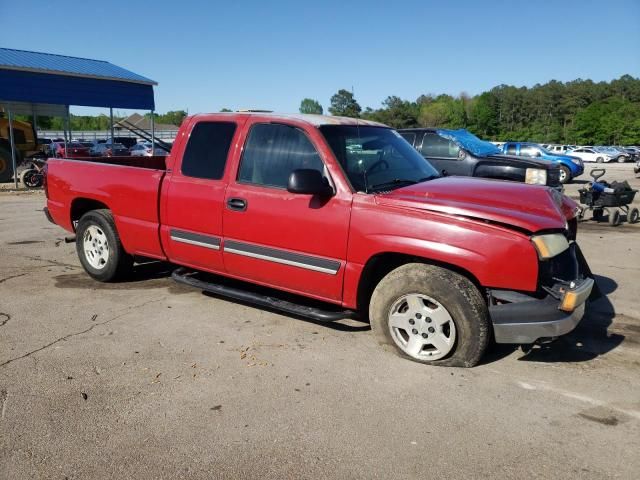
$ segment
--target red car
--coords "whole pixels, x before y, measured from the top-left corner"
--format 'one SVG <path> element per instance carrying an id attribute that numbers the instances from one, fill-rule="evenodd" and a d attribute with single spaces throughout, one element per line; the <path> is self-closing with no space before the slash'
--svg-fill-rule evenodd
<path id="1" fill-rule="evenodd" d="M 77 142 L 67 142 L 66 145 L 68 152 L 65 151 L 65 142 L 55 142 L 55 158 L 76 158 L 89 157 L 90 155 L 89 148 L 81 143 Z"/>
<path id="2" fill-rule="evenodd" d="M 222 295 L 322 321 L 353 317 L 369 320 L 379 343 L 393 346 L 400 355 L 424 363 L 457 366 L 477 365 L 492 335 L 498 343 L 527 344 L 565 334 L 578 325 L 595 282 L 576 242 L 576 203 L 548 187 L 504 181 L 441 176 L 399 133 L 379 123 L 336 117 L 250 113 L 194 115 L 183 122 L 169 157 L 135 157 L 84 162 L 55 159 L 49 161 L 46 185 L 48 219 L 76 234 L 77 253 L 86 272 L 97 281 L 115 281 L 132 269 L 134 255 L 165 260 L 181 266 L 172 276 L 178 281 Z M 260 289 L 242 288 L 207 278 L 203 271 L 297 294 L 283 298 Z"/>

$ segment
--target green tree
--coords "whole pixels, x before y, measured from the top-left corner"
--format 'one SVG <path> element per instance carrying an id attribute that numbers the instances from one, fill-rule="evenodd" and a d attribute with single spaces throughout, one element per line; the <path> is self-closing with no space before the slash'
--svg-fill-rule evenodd
<path id="1" fill-rule="evenodd" d="M 353 94 L 347 90 L 341 89 L 331 97 L 329 111 L 333 115 L 338 116 L 355 117 L 355 118 L 359 117 L 362 110 L 359 104 L 355 99 Z"/>
<path id="2" fill-rule="evenodd" d="M 308 98 L 304 98 L 301 102 L 299 109 L 300 113 L 307 114 L 323 114 L 323 108 L 320 103 L 316 100 Z"/>
<path id="3" fill-rule="evenodd" d="M 227 108 L 223 108 L 219 111 L 222 112 L 232 112 L 232 110 Z"/>

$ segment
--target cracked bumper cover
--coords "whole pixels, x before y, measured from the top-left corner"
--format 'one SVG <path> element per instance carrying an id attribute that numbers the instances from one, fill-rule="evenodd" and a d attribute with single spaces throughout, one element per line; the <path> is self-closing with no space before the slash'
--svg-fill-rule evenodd
<path id="1" fill-rule="evenodd" d="M 550 294 L 543 298 L 537 298 L 517 292 L 503 291 L 489 292 L 499 301 L 489 306 L 489 310 L 493 326 L 496 343 L 526 344 L 533 343 L 540 339 L 553 338 L 569 333 L 575 328 L 584 316 L 587 299 L 599 296 L 599 291 L 595 283 L 591 272 L 577 245 L 573 244 L 569 253 L 574 261 L 574 280 L 555 285 L 553 289 L 557 294 Z"/>

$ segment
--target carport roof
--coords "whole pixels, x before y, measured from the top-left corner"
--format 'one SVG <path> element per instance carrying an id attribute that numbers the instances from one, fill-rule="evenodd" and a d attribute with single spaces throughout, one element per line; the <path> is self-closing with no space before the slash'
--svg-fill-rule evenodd
<path id="1" fill-rule="evenodd" d="M 20 50 L 0 48 L 0 69 L 62 75 L 139 83 L 147 85 L 157 85 L 157 82 L 115 65 L 106 61 L 67 56 L 55 54 Z"/>
<path id="2" fill-rule="evenodd" d="M 34 104 L 80 105 L 85 106 L 139 109 L 154 110 L 153 86 L 158 84 L 152 80 L 105 61 L 38 52 L 0 48 L 0 103 L 23 102 Z"/>

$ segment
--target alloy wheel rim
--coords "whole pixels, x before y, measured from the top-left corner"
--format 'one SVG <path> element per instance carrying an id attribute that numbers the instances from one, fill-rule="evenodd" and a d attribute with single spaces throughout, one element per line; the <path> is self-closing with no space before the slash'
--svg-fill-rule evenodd
<path id="1" fill-rule="evenodd" d="M 397 299 L 390 308 L 388 315 L 388 324 L 391 335 L 396 345 L 406 354 L 415 359 L 431 361 L 441 359 L 450 353 L 454 347 L 456 339 L 456 326 L 449 312 L 441 303 L 426 295 L 414 293 L 405 295 Z"/>
<path id="2" fill-rule="evenodd" d="M 83 238 L 83 248 L 87 262 L 94 268 L 99 270 L 105 268 L 109 259 L 109 247 L 106 235 L 102 229 L 95 225 L 91 225 L 85 230 Z"/>

